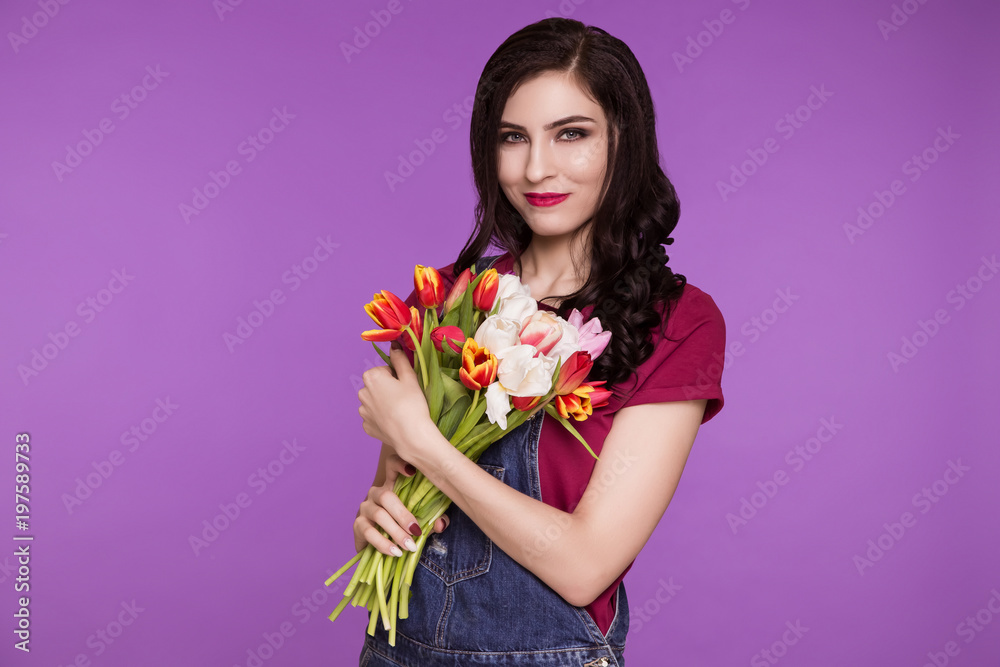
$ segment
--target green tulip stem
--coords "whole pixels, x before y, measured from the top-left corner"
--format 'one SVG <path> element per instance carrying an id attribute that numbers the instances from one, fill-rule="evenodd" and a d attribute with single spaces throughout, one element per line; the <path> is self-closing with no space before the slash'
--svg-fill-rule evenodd
<path id="1" fill-rule="evenodd" d="M 415 349 L 415 353 L 422 377 L 424 389 L 428 386 L 429 381 L 427 373 L 426 364 L 422 354 L 421 345 L 410 324 L 403 328 L 410 336 Z"/>

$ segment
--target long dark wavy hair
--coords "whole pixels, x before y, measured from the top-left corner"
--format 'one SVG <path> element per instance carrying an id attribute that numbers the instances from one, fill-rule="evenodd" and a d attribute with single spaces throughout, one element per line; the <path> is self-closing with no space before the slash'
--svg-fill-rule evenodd
<path id="1" fill-rule="evenodd" d="M 595 360 L 589 379 L 606 379 L 605 389 L 613 390 L 654 352 L 650 334 L 653 327 L 662 324 L 664 337 L 671 306 L 681 294 L 687 281 L 684 275 L 671 272 L 663 246 L 674 242 L 670 235 L 679 220 L 680 206 L 673 186 L 660 166 L 653 103 L 645 75 L 628 45 L 601 29 L 570 19 L 556 17 L 532 23 L 508 37 L 487 61 L 478 84 L 471 120 L 470 139 L 473 174 L 478 194 L 475 229 L 454 264 L 456 276 L 485 254 L 491 244 L 519 258 L 531 241 L 532 231 L 501 190 L 498 179 L 499 124 L 507 99 L 520 84 L 546 72 L 568 73 L 601 106 L 609 123 L 607 164 L 601 195 L 594 217 L 575 231 L 571 241 L 591 225 L 589 278 L 579 290 L 564 297 L 556 313 L 565 319 L 573 309 L 593 305 L 593 314 L 612 335 L 606 350 Z M 662 319 L 657 304 L 661 301 L 666 309 Z"/>

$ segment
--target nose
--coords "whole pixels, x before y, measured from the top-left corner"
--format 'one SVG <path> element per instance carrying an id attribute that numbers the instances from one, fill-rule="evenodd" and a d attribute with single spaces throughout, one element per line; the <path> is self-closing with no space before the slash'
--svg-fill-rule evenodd
<path id="1" fill-rule="evenodd" d="M 528 181 L 535 183 L 541 182 L 555 173 L 555 162 L 551 147 L 544 142 L 533 142 L 530 147 L 527 164 L 525 170 L 525 176 Z"/>

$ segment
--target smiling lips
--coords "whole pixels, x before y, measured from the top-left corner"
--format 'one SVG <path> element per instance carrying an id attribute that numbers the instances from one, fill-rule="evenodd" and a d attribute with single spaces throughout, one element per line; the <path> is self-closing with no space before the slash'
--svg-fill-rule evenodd
<path id="1" fill-rule="evenodd" d="M 531 204 L 535 206 L 540 206 L 544 207 L 553 206 L 565 200 L 570 194 L 550 193 L 526 193 L 525 196 L 526 200 Z"/>

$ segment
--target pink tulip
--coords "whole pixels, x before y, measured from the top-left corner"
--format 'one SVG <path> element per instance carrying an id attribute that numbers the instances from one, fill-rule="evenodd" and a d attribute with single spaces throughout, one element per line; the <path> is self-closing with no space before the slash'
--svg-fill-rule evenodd
<path id="1" fill-rule="evenodd" d="M 579 330 L 579 344 L 582 349 L 590 353 L 591 360 L 596 359 L 605 349 L 611 337 L 611 332 L 602 330 L 600 319 L 596 317 L 589 319 L 584 325 L 582 312 L 574 308 L 567 320 L 571 324 Z"/>

